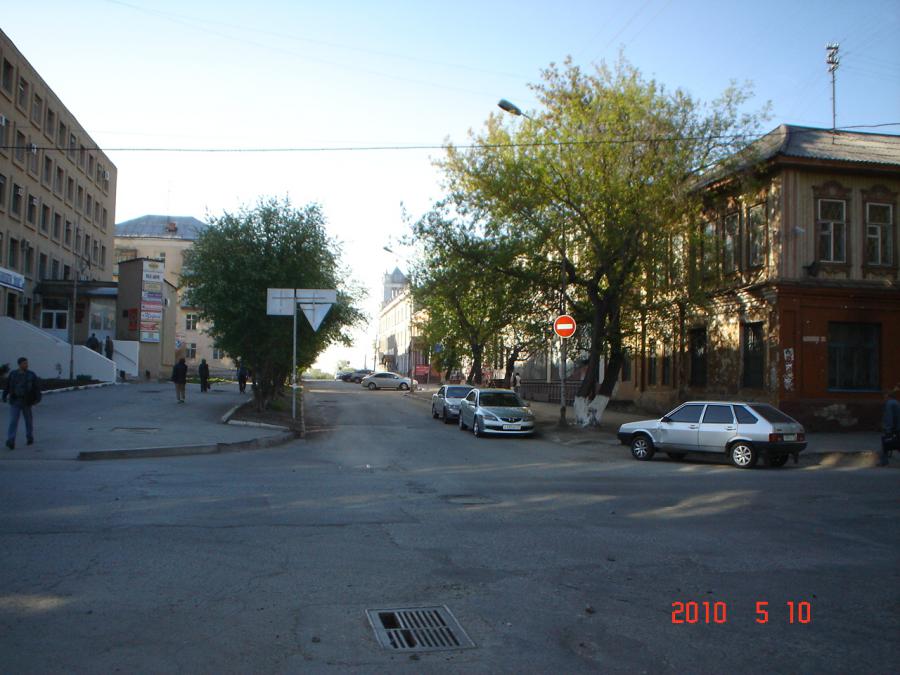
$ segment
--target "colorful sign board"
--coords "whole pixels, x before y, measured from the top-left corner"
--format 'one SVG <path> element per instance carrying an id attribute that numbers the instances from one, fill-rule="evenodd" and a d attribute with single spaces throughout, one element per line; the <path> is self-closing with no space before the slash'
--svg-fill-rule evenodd
<path id="1" fill-rule="evenodd" d="M 561 315 L 554 321 L 553 328 L 555 333 L 562 338 L 569 338 L 575 333 L 577 325 L 574 319 L 569 315 Z"/>
<path id="2" fill-rule="evenodd" d="M 163 286 L 165 270 L 164 262 L 145 260 L 143 264 L 142 276 L 140 318 L 140 342 L 160 342 L 163 307 Z"/>

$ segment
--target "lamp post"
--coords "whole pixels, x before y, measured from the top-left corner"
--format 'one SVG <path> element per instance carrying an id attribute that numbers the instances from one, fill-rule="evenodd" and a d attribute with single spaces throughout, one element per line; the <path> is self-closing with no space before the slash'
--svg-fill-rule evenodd
<path id="1" fill-rule="evenodd" d="M 560 416 L 558 422 L 559 428 L 568 426 L 566 415 L 566 374 L 567 346 L 566 339 L 559 336 L 560 357 L 558 370 L 560 382 Z M 560 235 L 561 239 L 560 245 L 561 255 L 560 268 L 561 278 L 560 315 L 566 315 L 567 276 L 566 278 L 566 247 L 565 224 L 563 219 L 561 223 Z M 533 119 L 513 103 L 505 99 L 500 99 L 497 105 L 504 111 L 513 115 Z"/>
<path id="2" fill-rule="evenodd" d="M 73 250 L 75 258 L 73 268 L 73 291 L 71 305 L 70 328 L 70 350 L 69 379 L 74 382 L 75 378 L 74 369 L 75 325 L 75 321 L 77 310 L 77 294 L 79 277 L 81 273 L 86 267 L 90 265 L 90 258 L 88 258 L 86 266 L 78 250 L 80 243 L 80 226 L 76 224 L 75 229 L 73 245 Z"/>

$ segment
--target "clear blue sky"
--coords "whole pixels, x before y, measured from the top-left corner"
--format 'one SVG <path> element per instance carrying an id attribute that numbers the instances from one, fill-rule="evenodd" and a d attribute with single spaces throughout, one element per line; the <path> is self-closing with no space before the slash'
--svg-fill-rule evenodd
<path id="1" fill-rule="evenodd" d="M 716 97 L 733 80 L 754 83 L 754 109 L 772 101 L 771 128 L 781 123 L 831 127 L 831 82 L 824 63 L 826 42 L 840 42 L 842 62 L 837 75 L 837 119 L 839 127 L 900 122 L 900 10 L 899 0 L 714 2 L 696 0 L 411 2 L 231 1 L 58 0 L 32 3 L 2 2 L 3 29 L 114 162 L 119 170 L 116 221 L 153 213 L 202 217 L 254 203 L 259 195 L 289 195 L 297 205 L 316 200 L 323 205 L 332 234 L 345 242 L 346 259 L 372 295 L 366 311 L 377 314 L 381 273 L 403 261 L 381 250 L 403 233 L 401 202 L 414 217 L 441 195 L 437 176 L 430 163 L 440 150 L 316 152 L 281 154 L 190 154 L 137 152 L 112 149 L 146 147 L 230 148 L 440 145 L 446 139 L 463 142 L 469 129 L 480 127 L 502 96 L 527 109 L 536 104 L 527 84 L 538 80 L 541 67 L 570 55 L 581 65 L 615 60 L 621 48 L 629 61 L 670 88 L 681 87 L 705 101 Z M 330 351 L 321 365 L 329 370 L 342 355 L 359 367 L 374 338 L 375 321 L 351 352 Z M 881 131 L 900 134 L 900 124 Z"/>

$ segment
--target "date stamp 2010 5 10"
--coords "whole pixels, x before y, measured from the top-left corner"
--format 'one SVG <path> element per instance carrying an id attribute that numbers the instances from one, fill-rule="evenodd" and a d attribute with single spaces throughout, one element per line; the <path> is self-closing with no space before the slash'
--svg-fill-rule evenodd
<path id="1" fill-rule="evenodd" d="M 728 622 L 728 608 L 727 603 L 720 601 L 715 602 L 703 601 L 674 601 L 672 605 L 672 624 L 724 624 Z M 789 623 L 809 624 L 812 620 L 811 603 L 807 601 L 792 601 L 785 602 L 785 614 Z M 755 621 L 759 624 L 767 624 L 770 619 L 769 601 L 757 601 Z"/>

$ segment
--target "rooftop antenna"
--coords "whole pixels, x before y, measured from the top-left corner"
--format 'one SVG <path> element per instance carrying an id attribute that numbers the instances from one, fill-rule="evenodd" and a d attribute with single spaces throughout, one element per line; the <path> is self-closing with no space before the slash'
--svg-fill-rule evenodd
<path id="1" fill-rule="evenodd" d="M 831 75 L 832 83 L 832 120 L 833 144 L 836 131 L 836 98 L 835 73 L 840 63 L 838 54 L 839 50 L 839 43 L 828 43 L 826 46 L 827 57 L 826 55 L 826 63 L 828 66 L 828 70 Z"/>

